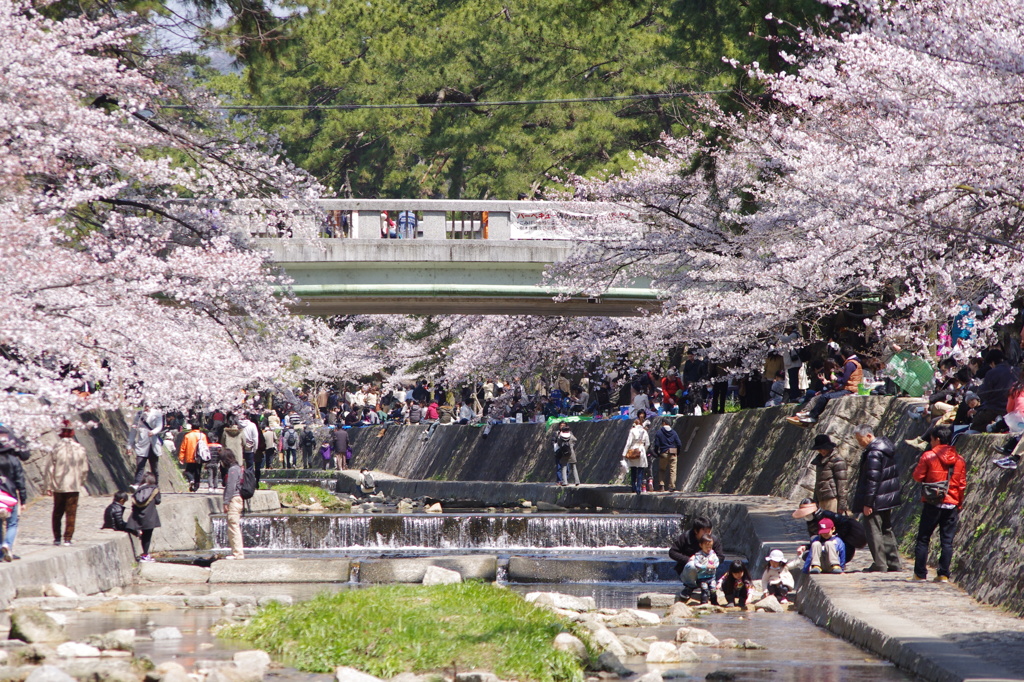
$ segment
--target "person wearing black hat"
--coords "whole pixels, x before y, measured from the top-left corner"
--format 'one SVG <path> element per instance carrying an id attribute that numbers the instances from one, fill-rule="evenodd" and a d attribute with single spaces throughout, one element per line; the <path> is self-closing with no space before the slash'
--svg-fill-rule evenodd
<path id="1" fill-rule="evenodd" d="M 837 446 L 827 434 L 817 434 L 811 449 L 819 453 L 812 459 L 811 463 L 815 468 L 816 476 L 814 492 L 818 506 L 831 512 L 846 513 L 848 505 L 847 498 L 848 465 L 844 457 L 836 451 Z"/>
<path id="2" fill-rule="evenodd" d="M 838 536 L 842 539 L 845 545 L 845 563 L 852 562 L 857 549 L 867 546 L 867 537 L 866 532 L 862 525 L 853 517 L 820 508 L 810 497 L 802 499 L 798 508 L 791 516 L 795 519 L 806 519 L 807 528 L 812 544 L 818 534 L 820 521 L 827 518 L 833 522 Z"/>

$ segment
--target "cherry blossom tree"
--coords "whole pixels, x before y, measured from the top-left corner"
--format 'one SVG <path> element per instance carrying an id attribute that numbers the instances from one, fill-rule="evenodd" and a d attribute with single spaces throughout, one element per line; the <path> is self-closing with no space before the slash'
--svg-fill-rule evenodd
<path id="1" fill-rule="evenodd" d="M 267 268 L 266 255 L 250 248 L 249 232 L 266 226 L 298 237 L 315 234 L 311 200 L 320 195 L 318 184 L 265 148 L 266 139 L 238 136 L 218 123 L 201 97 L 171 88 L 118 59 L 132 50 L 139 29 L 132 16 L 47 20 L 22 0 L 0 0 L 0 182 L 0 419 L 28 438 L 80 410 L 137 406 L 185 407 L 197 401 L 212 405 L 238 404 L 243 387 L 273 379 L 281 373 L 282 357 L 268 352 L 268 339 L 280 338 L 291 321 L 285 302 L 272 291 L 284 281 Z M 161 102 L 188 101 L 195 107 L 188 116 L 160 113 Z"/>
<path id="2" fill-rule="evenodd" d="M 832 2 L 838 9 L 834 22 L 805 32 L 799 48 L 784 56 L 800 67 L 795 74 L 766 73 L 755 64 L 747 67 L 768 89 L 767 103 L 741 116 L 725 116 L 708 105 L 705 122 L 712 133 L 664 141 L 664 155 L 639 159 L 634 171 L 612 178 L 570 178 L 577 197 L 620 203 L 634 212 L 593 226 L 584 253 L 555 270 L 559 284 L 590 291 L 637 277 L 650 277 L 666 294 L 665 315 L 646 321 L 654 344 L 667 333 L 682 342 L 706 343 L 723 356 L 765 347 L 788 323 L 813 321 L 865 298 L 875 299 L 881 311 L 872 322 L 872 333 L 927 347 L 936 322 L 951 318 L 962 300 L 974 304 L 981 313 L 976 331 L 983 342 L 1012 318 L 1024 271 L 1022 227 L 1024 160 L 1020 144 L 1024 114 L 1024 6 L 1011 0 L 893 2 Z"/>

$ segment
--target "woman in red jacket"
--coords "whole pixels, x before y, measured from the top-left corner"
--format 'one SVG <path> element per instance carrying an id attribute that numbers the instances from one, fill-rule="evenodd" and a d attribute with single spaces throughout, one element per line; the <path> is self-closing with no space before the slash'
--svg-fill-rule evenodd
<path id="1" fill-rule="evenodd" d="M 912 475 L 913 479 L 923 484 L 948 482 L 948 486 L 940 504 L 922 497 L 923 506 L 915 550 L 914 580 L 925 580 L 927 576 L 927 562 L 930 539 L 935 527 L 939 528 L 941 552 L 936 582 L 948 582 L 953 549 L 952 545 L 957 526 L 966 486 L 965 461 L 950 444 L 953 430 L 948 426 L 939 426 L 932 430 L 930 438 L 931 449 L 923 453 Z"/>

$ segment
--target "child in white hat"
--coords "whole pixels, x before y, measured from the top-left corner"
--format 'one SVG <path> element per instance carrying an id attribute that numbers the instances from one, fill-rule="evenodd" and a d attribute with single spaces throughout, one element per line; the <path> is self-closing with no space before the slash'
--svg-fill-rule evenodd
<path id="1" fill-rule="evenodd" d="M 774 548 L 766 558 L 768 564 L 762 576 L 762 587 L 766 594 L 775 596 L 781 604 L 788 604 L 788 595 L 795 587 L 794 579 L 789 569 L 783 551 Z"/>

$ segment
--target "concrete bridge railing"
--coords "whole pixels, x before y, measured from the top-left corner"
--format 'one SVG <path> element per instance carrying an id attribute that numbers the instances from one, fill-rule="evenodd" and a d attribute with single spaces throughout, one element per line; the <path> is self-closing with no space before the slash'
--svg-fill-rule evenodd
<path id="1" fill-rule="evenodd" d="M 520 201 L 437 199 L 322 199 L 319 203 L 326 216 L 320 227 L 321 236 L 331 238 L 371 239 L 378 238 L 443 240 L 464 239 L 499 241 L 542 239 L 564 239 L 569 237 L 566 226 L 617 213 L 624 213 L 624 209 L 613 204 L 593 203 L 582 204 L 539 201 Z M 253 235 L 257 237 L 279 237 L 275 227 L 269 224 L 265 229 Z M 409 219 L 410 215 L 415 216 L 415 225 Z"/>

